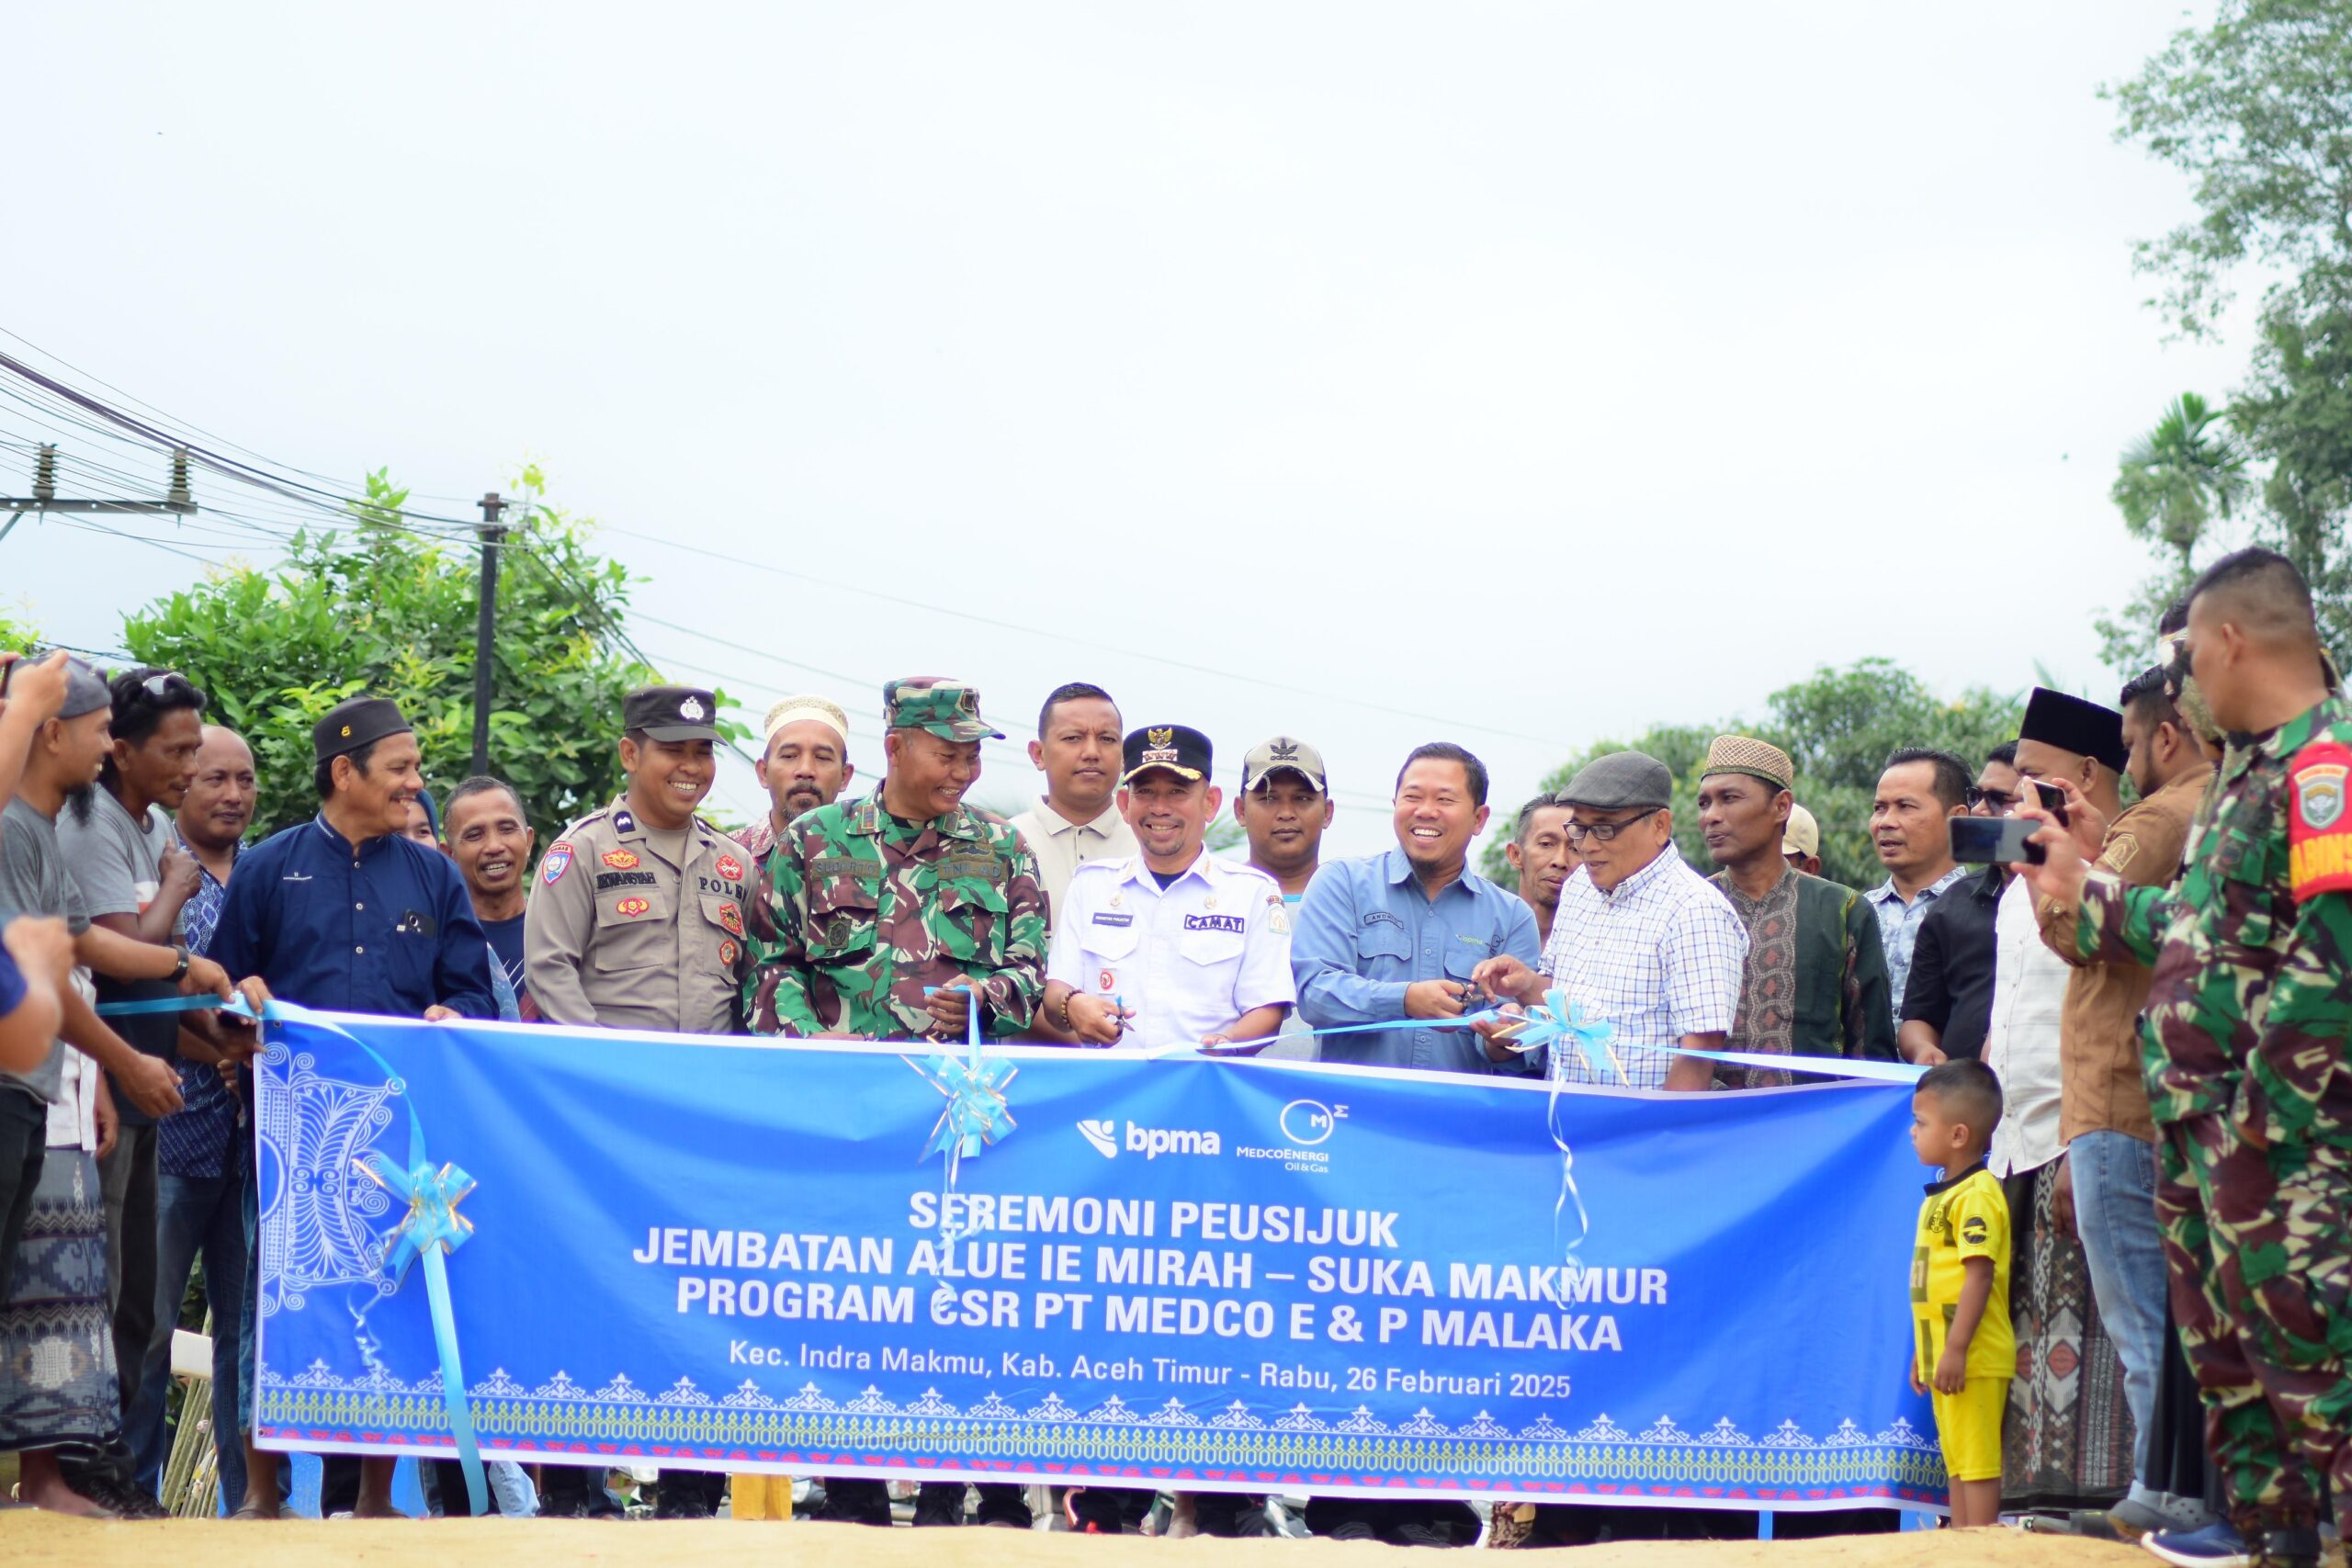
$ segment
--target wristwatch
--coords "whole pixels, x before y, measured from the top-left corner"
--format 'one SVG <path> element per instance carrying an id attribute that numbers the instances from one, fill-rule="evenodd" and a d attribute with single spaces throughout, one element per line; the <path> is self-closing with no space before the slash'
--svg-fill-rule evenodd
<path id="1" fill-rule="evenodd" d="M 184 980 L 191 965 L 191 953 L 185 945 L 174 944 L 173 948 L 176 960 L 175 967 L 168 978 L 175 983 Z"/>

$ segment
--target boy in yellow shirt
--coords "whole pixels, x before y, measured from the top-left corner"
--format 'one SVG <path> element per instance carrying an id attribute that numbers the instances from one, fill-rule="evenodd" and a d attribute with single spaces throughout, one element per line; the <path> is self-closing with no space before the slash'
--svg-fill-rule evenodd
<path id="1" fill-rule="evenodd" d="M 2001 1423 L 2017 1357 L 2008 1307 L 2011 1250 L 2009 1216 L 2001 1184 L 1984 1168 L 1984 1155 L 2002 1111 L 2002 1090 L 1993 1071 L 1976 1059 L 1957 1059 L 1929 1068 L 1915 1089 L 1912 1140 L 1921 1164 L 1940 1168 L 1944 1179 L 1928 1186 L 1919 1216 L 1911 1284 L 1916 1345 L 1909 1377 L 1914 1392 L 1930 1393 L 1948 1474 L 1951 1524 L 1957 1529 L 1997 1524 L 2002 1487 Z"/>

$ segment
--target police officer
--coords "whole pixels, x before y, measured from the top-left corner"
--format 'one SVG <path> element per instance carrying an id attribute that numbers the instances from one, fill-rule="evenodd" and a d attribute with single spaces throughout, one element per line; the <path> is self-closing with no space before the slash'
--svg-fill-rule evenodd
<path id="1" fill-rule="evenodd" d="M 2087 961 L 2152 963 L 2154 977 L 2142 1021 L 2142 1048 L 2159 1143 L 2156 1194 L 2182 1346 L 2207 1408 L 2209 1438 L 2246 1562 L 2315 1564 L 2319 1556 L 2317 1478 L 2334 1490 L 2339 1518 L 2352 1503 L 2352 1370 L 2340 1323 L 2352 1251 L 2340 1217 L 2352 1208 L 2352 1075 L 2346 1072 L 2345 971 L 2352 965 L 2352 709 L 2330 682 L 2306 581 L 2285 556 L 2252 547 L 2217 560 L 2190 589 L 2187 632 L 2191 671 L 2216 728 L 2231 737 L 2228 756 L 2191 829 L 2188 868 L 2173 888 L 2127 886 L 2116 872 L 2086 866 L 2074 837 L 2038 808 L 2045 862 L 2016 866 L 2041 897 L 2077 904 L 2076 952 Z M 2070 789 L 2067 814 L 2087 836 L 2096 814 Z M 2169 1542 L 2162 1531 L 2145 1540 L 2170 1562 Z"/>
<path id="2" fill-rule="evenodd" d="M 715 779 L 713 694 L 683 686 L 641 688 L 625 697 L 619 754 L 629 783 L 620 800 L 570 825 L 540 862 L 526 909 L 525 945 L 528 988 L 544 1018 L 557 1023 L 693 1033 L 736 1033 L 739 999 L 748 965 L 745 917 L 750 854 L 695 812 Z"/>
<path id="3" fill-rule="evenodd" d="M 1289 922 L 1279 883 L 1254 866 L 1216 860 L 1204 852 L 1205 831 L 1222 806 L 1221 792 L 1211 783 L 1212 750 L 1208 737 L 1189 726 L 1147 726 L 1125 735 L 1116 806 L 1140 846 L 1136 855 L 1088 862 L 1077 867 L 1057 914 L 1044 1001 L 1047 1019 L 1085 1044 L 1156 1046 L 1261 1040 L 1273 1036 L 1295 997 L 1289 967 Z"/>
<path id="4" fill-rule="evenodd" d="M 548 849 L 531 888 L 524 923 L 527 987 L 542 1018 L 555 1023 L 691 1033 L 736 1033 L 741 981 L 749 967 L 745 911 L 751 856 L 695 812 L 715 780 L 715 697 L 708 690 L 654 685 L 625 697 L 619 755 L 629 783 L 620 800 L 571 824 Z M 725 1480 L 721 1473 L 665 1468 L 656 1505 L 661 1517 L 707 1517 L 715 1512 Z M 583 1471 L 564 1466 L 548 1471 L 547 1510 L 558 1514 L 602 1514 L 606 1502 Z"/>
<path id="5" fill-rule="evenodd" d="M 980 771 L 980 741 L 1003 738 L 980 717 L 977 689 L 945 677 L 891 681 L 884 689 L 886 776 L 872 796 L 820 806 L 788 822 L 767 858 L 762 896 L 767 904 L 745 1000 L 754 1032 L 889 1039 L 963 1037 L 970 1005 L 981 1007 L 983 1030 L 999 1037 L 1025 1032 L 1036 1012 L 1047 936 L 1046 905 L 1034 856 L 1009 822 L 962 803 Z M 833 1479 L 822 1517 L 887 1526 L 890 1515 L 883 1483 Z M 979 1523 L 1027 1529 L 1033 1517 L 1016 1484 L 980 1485 Z M 921 1488 L 916 1525 L 960 1525 L 965 1509 L 962 1483 L 932 1483 Z"/>

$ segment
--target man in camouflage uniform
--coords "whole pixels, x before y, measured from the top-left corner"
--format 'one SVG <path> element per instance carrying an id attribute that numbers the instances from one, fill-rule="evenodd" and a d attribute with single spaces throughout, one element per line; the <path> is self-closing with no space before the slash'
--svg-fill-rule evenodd
<path id="1" fill-rule="evenodd" d="M 1027 1031 L 1040 1001 L 1049 932 L 1035 861 L 1019 834 L 1004 819 L 962 804 L 980 771 L 980 741 L 1002 737 L 979 716 L 977 689 L 944 677 L 893 680 L 884 688 L 886 776 L 872 796 L 818 807 L 789 822 L 765 862 L 765 915 L 755 934 L 745 1006 L 754 1032 L 897 1040 L 964 1038 L 969 1006 L 980 1006 L 983 1032 L 1001 1038 Z M 826 1516 L 888 1525 L 888 1504 L 879 1482 L 831 1482 Z M 981 1485 L 979 1522 L 1028 1528 L 1032 1516 L 1017 1485 Z M 962 1483 L 925 1484 L 917 1505 L 916 1524 L 958 1524 L 964 1512 Z"/>
<path id="2" fill-rule="evenodd" d="M 2160 1145 L 2158 1199 L 2180 1337 L 2208 1409 L 2208 1441 L 2226 1483 L 2233 1521 L 2253 1561 L 2282 1564 L 2316 1562 L 2318 1500 L 2303 1461 L 2334 1489 L 2340 1517 L 2352 1501 L 2352 1011 L 2344 976 L 2352 961 L 2352 710 L 2326 681 L 2307 585 L 2286 558 L 2254 548 L 2217 561 L 2192 589 L 2188 636 L 2195 682 L 2232 744 L 2191 833 L 2188 865 L 2177 887 L 2128 887 L 2111 872 L 2086 870 L 2063 829 L 2044 828 L 2045 864 L 2019 867 L 2042 896 L 2079 901 L 2078 953 L 2087 961 L 2141 963 L 2154 970 L 2142 1037 Z M 2145 1538 L 2152 1551 L 2174 1562 L 2199 1561 L 2169 1551 L 2166 1532 Z"/>

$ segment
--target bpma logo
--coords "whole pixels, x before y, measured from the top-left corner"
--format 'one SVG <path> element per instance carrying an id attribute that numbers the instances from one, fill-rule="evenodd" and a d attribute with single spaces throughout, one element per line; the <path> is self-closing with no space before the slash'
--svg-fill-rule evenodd
<path id="1" fill-rule="evenodd" d="M 1124 1148 L 1151 1160 L 1168 1155 L 1220 1156 L 1223 1152 L 1222 1139 L 1216 1131 L 1148 1127 L 1129 1122 L 1125 1128 Z M 1091 1146 L 1105 1158 L 1115 1158 L 1122 1145 L 1116 1122 L 1107 1119 L 1086 1119 L 1076 1123 L 1078 1130 Z"/>

